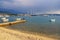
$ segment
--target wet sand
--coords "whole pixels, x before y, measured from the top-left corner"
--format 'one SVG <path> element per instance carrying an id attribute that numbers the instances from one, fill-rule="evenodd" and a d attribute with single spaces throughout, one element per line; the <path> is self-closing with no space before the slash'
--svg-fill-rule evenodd
<path id="1" fill-rule="evenodd" d="M 56 39 L 51 38 L 43 36 L 42 36 L 31 34 L 25 33 L 18 31 L 12 30 L 2 27 L 0 27 L 0 40 L 58 40 Z"/>

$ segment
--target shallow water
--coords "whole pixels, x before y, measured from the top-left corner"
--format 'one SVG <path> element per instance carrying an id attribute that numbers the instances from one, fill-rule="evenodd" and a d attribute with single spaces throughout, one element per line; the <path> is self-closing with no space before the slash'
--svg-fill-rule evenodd
<path id="1" fill-rule="evenodd" d="M 60 35 L 60 16 L 56 16 L 54 17 L 56 20 L 56 22 L 49 22 L 49 21 L 52 17 L 51 16 L 47 17 L 43 16 L 34 16 L 30 17 L 27 16 L 23 17 L 20 18 L 24 18 L 28 21 L 26 23 L 22 23 L 14 25 L 13 25 L 7 28 L 13 29 L 26 31 L 33 32 L 42 33 L 50 35 Z M 11 22 L 13 20 L 14 20 L 16 19 L 13 19 L 17 17 L 13 17 L 9 18 Z"/>

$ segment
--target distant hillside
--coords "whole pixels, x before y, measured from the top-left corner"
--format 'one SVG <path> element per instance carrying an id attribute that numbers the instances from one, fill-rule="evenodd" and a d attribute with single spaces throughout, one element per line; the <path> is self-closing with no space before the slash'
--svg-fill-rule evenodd
<path id="1" fill-rule="evenodd" d="M 4 14 L 13 15 L 17 15 L 17 14 L 7 11 L 0 11 L 0 14 Z"/>
<path id="2" fill-rule="evenodd" d="M 4 13 L 13 14 L 17 14 L 17 12 L 16 11 L 12 9 L 0 8 L 0 13 Z"/>
<path id="3" fill-rule="evenodd" d="M 13 14 L 24 14 L 27 13 L 22 10 L 10 9 L 0 8 L 0 13 L 4 13 Z"/>
<path id="4" fill-rule="evenodd" d="M 0 11 L 0 13 L 12 13 L 10 12 L 4 11 Z"/>

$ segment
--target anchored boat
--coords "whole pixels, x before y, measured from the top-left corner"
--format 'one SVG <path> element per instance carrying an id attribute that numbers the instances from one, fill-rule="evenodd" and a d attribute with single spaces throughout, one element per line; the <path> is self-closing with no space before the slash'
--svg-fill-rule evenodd
<path id="1" fill-rule="evenodd" d="M 51 17 L 50 22 L 55 22 L 56 20 L 54 14 L 51 14 L 52 19 Z"/>
<path id="2" fill-rule="evenodd" d="M 49 20 L 51 21 L 49 22 L 55 22 L 56 21 L 55 18 L 53 18 Z"/>
<path id="3" fill-rule="evenodd" d="M 17 21 L 21 20 L 21 18 L 16 18 Z"/>

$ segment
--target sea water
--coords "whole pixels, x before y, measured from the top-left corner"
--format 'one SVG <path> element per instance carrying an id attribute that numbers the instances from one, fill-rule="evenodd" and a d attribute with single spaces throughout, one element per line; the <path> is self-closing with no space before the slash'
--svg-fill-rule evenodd
<path id="1" fill-rule="evenodd" d="M 51 16 L 30 16 L 32 17 L 26 16 L 18 16 L 21 18 L 25 18 L 26 22 L 25 23 L 21 23 L 19 24 L 13 25 L 7 28 L 9 28 L 19 30 L 32 32 L 42 33 L 52 35 L 57 35 L 55 34 L 60 35 L 60 16 L 56 16 L 54 17 L 56 21 L 54 22 L 50 22 L 49 20 L 53 17 Z M 17 17 L 12 17 L 12 15 L 9 19 L 11 20 L 9 21 L 16 20 L 14 19 L 18 17 L 16 16 Z"/>

